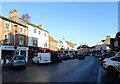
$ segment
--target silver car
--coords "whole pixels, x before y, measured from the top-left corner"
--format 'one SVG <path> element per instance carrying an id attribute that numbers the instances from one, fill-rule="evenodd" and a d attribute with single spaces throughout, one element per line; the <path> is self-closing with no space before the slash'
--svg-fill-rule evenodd
<path id="1" fill-rule="evenodd" d="M 111 75 L 115 75 L 120 73 L 120 56 L 113 56 L 115 57 L 106 58 L 103 62 L 103 67 L 106 72 L 107 70 L 107 73 Z"/>

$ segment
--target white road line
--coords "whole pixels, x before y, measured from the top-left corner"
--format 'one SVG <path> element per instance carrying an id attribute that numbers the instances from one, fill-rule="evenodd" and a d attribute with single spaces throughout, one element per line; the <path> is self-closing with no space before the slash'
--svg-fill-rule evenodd
<path id="1" fill-rule="evenodd" d="M 101 79 L 102 75 L 101 76 L 102 72 L 102 69 L 100 64 L 99 66 L 98 75 L 97 80 L 97 84 L 100 84 L 101 83 Z"/>

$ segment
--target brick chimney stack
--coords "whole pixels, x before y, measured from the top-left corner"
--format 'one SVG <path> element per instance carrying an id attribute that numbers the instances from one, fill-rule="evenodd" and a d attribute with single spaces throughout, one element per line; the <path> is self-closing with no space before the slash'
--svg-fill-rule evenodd
<path id="1" fill-rule="evenodd" d="M 41 24 L 37 26 L 40 28 L 43 29 L 43 25 Z"/>
<path id="2" fill-rule="evenodd" d="M 18 21 L 18 10 L 16 9 L 14 9 L 10 11 L 8 16 L 10 17 L 7 17 L 13 20 Z"/>

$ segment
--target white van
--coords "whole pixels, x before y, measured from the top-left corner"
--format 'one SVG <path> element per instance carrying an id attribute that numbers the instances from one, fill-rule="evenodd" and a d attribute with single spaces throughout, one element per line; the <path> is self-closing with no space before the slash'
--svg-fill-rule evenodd
<path id="1" fill-rule="evenodd" d="M 38 63 L 36 64 L 45 63 L 51 63 L 51 57 L 50 53 L 36 53 L 34 57 L 33 59 L 32 57 L 32 63 Z"/>

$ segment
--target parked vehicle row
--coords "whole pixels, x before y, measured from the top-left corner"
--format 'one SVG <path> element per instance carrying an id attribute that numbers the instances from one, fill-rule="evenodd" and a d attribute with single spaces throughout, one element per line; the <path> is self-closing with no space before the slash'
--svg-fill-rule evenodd
<path id="1" fill-rule="evenodd" d="M 85 55 L 83 54 L 78 54 L 77 58 L 80 59 L 85 59 Z"/>
<path id="2" fill-rule="evenodd" d="M 113 54 L 105 54 L 102 58 L 101 56 L 100 63 L 102 64 L 103 68 L 108 74 L 113 75 L 120 75 L 120 55 L 116 54 L 117 55 Z"/>
<path id="3" fill-rule="evenodd" d="M 34 64 L 49 63 L 54 63 L 61 62 L 63 60 L 67 60 L 72 59 L 79 58 L 79 55 L 75 54 L 74 55 L 72 54 L 62 55 L 58 55 L 58 53 L 54 52 L 50 52 L 52 53 L 38 53 L 34 54 L 34 57 L 32 59 L 32 63 Z M 22 67 L 26 68 L 26 64 L 27 64 L 25 57 L 25 56 L 20 55 L 16 55 L 12 57 L 9 61 L 9 65 L 11 68 L 14 67 Z"/>

